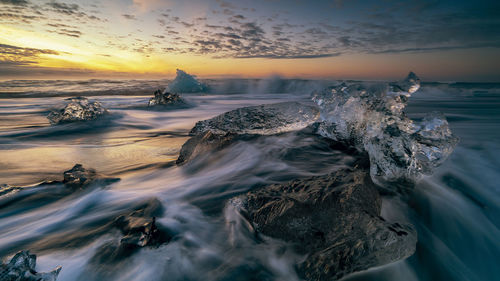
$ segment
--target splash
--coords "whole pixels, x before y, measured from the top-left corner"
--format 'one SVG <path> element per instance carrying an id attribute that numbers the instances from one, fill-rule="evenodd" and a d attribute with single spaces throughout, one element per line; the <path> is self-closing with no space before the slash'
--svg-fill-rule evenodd
<path id="1" fill-rule="evenodd" d="M 399 181 L 413 181 L 417 179 L 423 174 L 430 174 L 434 168 L 443 163 L 452 152 L 459 139 L 452 134 L 444 115 L 434 112 L 429 114 L 419 122 L 414 122 L 403 113 L 409 97 L 420 89 L 420 80 L 412 71 L 404 81 L 382 85 L 342 84 L 313 93 L 313 101 L 320 106 L 322 120 L 317 129 L 319 134 L 337 141 L 349 143 L 358 149 L 368 153 L 370 161 L 370 174 L 373 181 L 380 185 L 387 183 Z"/>
<path id="2" fill-rule="evenodd" d="M 196 79 L 196 77 L 185 72 L 183 70 L 177 69 L 177 73 L 176 78 L 171 82 L 167 88 L 167 92 L 168 91 L 175 93 L 191 93 L 204 92 L 208 90 L 207 86 Z"/>

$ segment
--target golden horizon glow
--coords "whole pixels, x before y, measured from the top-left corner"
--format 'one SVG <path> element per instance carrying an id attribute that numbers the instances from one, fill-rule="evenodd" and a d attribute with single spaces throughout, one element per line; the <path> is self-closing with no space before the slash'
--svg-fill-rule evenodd
<path id="1" fill-rule="evenodd" d="M 217 32 L 224 28 L 230 30 L 232 26 L 219 20 L 220 15 L 205 3 L 180 5 L 174 1 L 144 0 L 135 0 L 125 6 L 122 2 L 108 2 L 100 10 L 106 15 L 97 20 L 90 18 L 90 8 L 78 2 L 66 4 L 58 1 L 64 11 L 45 9 L 46 16 L 36 23 L 27 23 L 20 20 L 0 23 L 0 43 L 6 51 L 0 54 L 0 62 L 13 70 L 0 70 L 0 79 L 53 77 L 72 78 L 172 78 L 176 69 L 182 69 L 201 78 L 238 77 L 256 78 L 277 75 L 294 78 L 361 79 L 379 80 L 400 78 L 410 71 L 416 72 L 425 80 L 463 80 L 486 81 L 499 79 L 497 63 L 490 58 L 498 56 L 498 48 L 493 47 L 447 48 L 436 48 L 431 51 L 406 51 L 382 52 L 372 52 L 344 47 L 341 52 L 324 53 L 315 46 L 301 48 L 300 41 L 280 45 L 279 41 L 274 41 L 277 51 L 272 50 L 249 56 L 232 53 L 231 48 L 221 46 L 221 53 L 210 50 L 205 53 L 202 46 L 219 43 L 208 36 L 200 37 L 204 33 L 197 29 L 211 28 Z M 268 26 L 268 30 L 254 19 L 249 19 L 248 10 L 240 9 L 238 13 L 248 13 L 236 20 L 234 12 L 226 12 L 240 33 L 212 33 L 225 35 L 225 45 L 231 37 L 252 42 L 254 34 L 267 32 L 272 34 L 275 26 Z M 310 33 L 318 32 L 320 36 L 324 31 L 311 29 Z M 329 43 L 327 35 L 323 40 L 321 44 Z M 219 2 L 215 2 L 222 8 L 227 8 Z M 252 28 L 249 32 L 245 33 L 244 28 Z M 286 42 L 289 38 L 277 38 Z M 295 35 L 305 34 L 299 30 Z M 256 40 L 267 40 L 267 36 Z M 163 16 L 166 11 L 172 14 Z M 279 54 L 273 58 L 274 51 Z M 171 20 L 162 22 L 162 18 Z M 245 34 L 250 38 L 241 38 Z M 84 13 L 75 17 L 76 13 Z M 175 13 L 170 8 L 177 9 Z"/>

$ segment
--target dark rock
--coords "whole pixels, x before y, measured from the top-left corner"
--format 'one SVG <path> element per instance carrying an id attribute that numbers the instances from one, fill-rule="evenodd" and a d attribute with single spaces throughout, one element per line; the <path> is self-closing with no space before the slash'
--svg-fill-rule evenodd
<path id="1" fill-rule="evenodd" d="M 36 255 L 30 254 L 29 251 L 21 251 L 16 254 L 10 261 L 9 263 L 0 263 L 0 280 L 3 281 L 55 281 L 62 267 L 59 266 L 50 272 L 46 273 L 40 273 L 35 271 L 36 263 Z"/>
<path id="2" fill-rule="evenodd" d="M 159 228 L 156 223 L 156 218 L 130 217 L 120 216 L 115 221 L 115 226 L 121 231 L 124 236 L 121 240 L 121 244 L 127 247 L 143 247 L 147 246 L 156 247 L 161 245 L 170 241 L 171 238 L 169 234 Z"/>
<path id="3" fill-rule="evenodd" d="M 283 133 L 303 129 L 312 124 L 319 118 L 319 112 L 315 107 L 301 104 L 297 102 L 285 102 L 281 103 L 245 107 L 227 112 L 210 119 L 197 122 L 190 132 L 191 138 L 182 146 L 177 164 L 183 163 L 202 153 L 210 151 L 219 150 L 238 140 L 250 139 L 260 135 L 270 135 Z"/>
<path id="4" fill-rule="evenodd" d="M 11 186 L 7 184 L 0 184 L 0 197 L 4 195 L 11 194 L 32 188 L 55 187 L 55 188 L 46 189 L 43 193 L 37 193 L 25 196 L 26 195 L 20 195 L 19 197 L 25 204 L 29 204 L 26 200 L 31 201 L 31 198 L 34 202 L 43 201 L 50 202 L 61 198 L 79 189 L 83 189 L 93 184 L 108 185 L 121 179 L 117 178 L 106 177 L 98 173 L 93 169 L 86 169 L 80 164 L 75 164 L 72 169 L 68 170 L 63 173 L 63 180 L 45 181 L 35 185 L 19 186 Z M 58 187 L 63 184 L 65 188 L 61 191 Z M 0 204 L 0 208 L 5 207 L 9 204 Z M 11 201 L 15 201 L 15 197 L 13 197 Z"/>
<path id="5" fill-rule="evenodd" d="M 181 98 L 179 94 L 167 92 L 166 90 L 162 92 L 161 90 L 156 90 L 154 93 L 154 97 L 150 99 L 148 104 L 149 106 L 164 105 L 186 105 L 186 102 Z"/>
<path id="6" fill-rule="evenodd" d="M 293 180 L 284 184 L 277 184 L 255 190 L 231 200 L 230 204 L 251 222 L 256 231 L 271 237 L 283 240 L 293 244 L 298 253 L 307 255 L 306 260 L 297 265 L 298 273 L 307 280 L 336 280 L 347 274 L 407 258 L 414 253 L 417 239 L 416 230 L 409 224 L 390 223 L 380 217 L 381 200 L 376 187 L 371 180 L 368 171 L 345 169 L 327 175 Z"/>
<path id="7" fill-rule="evenodd" d="M 253 137 L 252 135 L 238 135 L 234 133 L 228 133 L 221 135 L 215 134 L 210 131 L 207 131 L 203 133 L 194 136 L 184 143 L 179 154 L 179 156 L 175 163 L 181 164 L 186 162 L 195 157 L 211 151 L 215 151 L 220 150 L 235 142 L 237 140 L 243 139 L 247 139 Z"/>
<path id="8" fill-rule="evenodd" d="M 109 113 L 107 109 L 102 106 L 102 104 L 97 101 L 90 101 L 84 97 L 77 97 L 75 98 L 66 99 L 69 101 L 63 108 L 59 110 L 55 110 L 49 113 L 47 117 L 52 125 L 65 123 L 79 121 L 86 121 L 98 119 L 100 117 Z"/>
<path id="9" fill-rule="evenodd" d="M 161 225 L 157 224 L 155 215 L 161 215 L 163 212 L 163 208 L 158 200 L 154 199 L 147 202 L 147 204 L 128 214 L 119 216 L 112 222 L 112 226 L 120 231 L 123 235 L 119 242 L 113 241 L 105 244 L 97 250 L 97 254 L 93 257 L 93 261 L 98 263 L 117 262 L 132 255 L 141 248 L 146 247 L 158 247 L 169 242 L 172 238 L 173 234 Z"/>
<path id="10" fill-rule="evenodd" d="M 72 169 L 68 170 L 63 173 L 64 177 L 63 182 L 66 186 L 74 188 L 78 188 L 88 184 L 93 181 L 97 178 L 97 174 L 95 170 L 91 169 L 86 169 L 80 164 L 76 164 Z"/>

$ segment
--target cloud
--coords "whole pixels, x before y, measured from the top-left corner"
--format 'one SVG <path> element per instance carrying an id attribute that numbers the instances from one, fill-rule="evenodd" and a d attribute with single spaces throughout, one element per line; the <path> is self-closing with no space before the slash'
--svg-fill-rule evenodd
<path id="1" fill-rule="evenodd" d="M 78 4 L 70 4 L 62 2 L 58 2 L 54 0 L 45 4 L 46 7 L 48 7 L 48 11 L 69 17 L 74 20 L 75 18 L 80 19 L 100 21 L 106 21 L 94 15 L 90 15 L 83 10 Z M 30 8 L 36 13 L 40 13 L 36 6 Z"/>
<path id="2" fill-rule="evenodd" d="M 41 77 L 54 76 L 58 77 L 65 76 L 63 77 L 78 76 L 87 76 L 95 73 L 95 71 L 82 69 L 66 68 L 53 68 L 28 65 L 20 63 L 5 62 L 0 60 L 0 77 L 6 77 L 13 78 L 21 76 L 32 77 Z"/>
<path id="3" fill-rule="evenodd" d="M 61 73 L 62 69 L 52 69 L 36 66 L 39 60 L 41 55 L 57 55 L 60 53 L 53 50 L 45 49 L 27 48 L 4 44 L 0 44 L 0 76 L 9 76 L 13 77 L 17 75 L 32 75 L 52 73 L 53 74 L 56 72 Z"/>
<path id="4" fill-rule="evenodd" d="M 28 59 L 32 59 L 36 58 L 40 55 L 45 54 L 58 55 L 59 53 L 57 51 L 46 49 L 27 48 L 16 46 L 4 44 L 0 44 L 0 58 L 4 61 L 22 61 Z"/>
<path id="5" fill-rule="evenodd" d="M 63 28 L 56 31 L 55 32 L 62 35 L 78 38 L 83 34 L 81 31 L 76 30 L 72 30 L 64 28 Z"/>
<path id="6" fill-rule="evenodd" d="M 370 52 L 375 54 L 398 53 L 418 53 L 422 52 L 441 51 L 464 49 L 480 48 L 493 47 L 500 48 L 500 42 L 497 42 L 496 46 L 494 46 L 490 44 L 477 44 L 455 45 L 448 46 L 430 47 L 418 47 L 414 48 L 394 49 L 389 49 Z"/>
<path id="7" fill-rule="evenodd" d="M 129 20 L 136 20 L 136 19 L 135 15 L 127 14 L 122 14 L 123 17 Z"/>
<path id="8" fill-rule="evenodd" d="M 73 15 L 78 13 L 80 9 L 79 5 L 75 4 L 68 4 L 60 2 L 52 1 L 53 2 L 48 2 L 46 5 L 50 7 L 56 12 L 68 15 Z"/>
<path id="9" fill-rule="evenodd" d="M 302 55 L 291 55 L 273 54 L 269 54 L 245 56 L 237 56 L 234 58 L 259 58 L 280 59 L 306 59 L 323 58 L 340 56 L 341 55 L 340 51 L 339 53 L 323 54 L 314 54 L 306 55 L 308 54 Z"/>
<path id="10" fill-rule="evenodd" d="M 30 3 L 26 0 L 0 0 L 1 5 L 2 4 L 18 6 L 25 6 L 29 4 Z"/>

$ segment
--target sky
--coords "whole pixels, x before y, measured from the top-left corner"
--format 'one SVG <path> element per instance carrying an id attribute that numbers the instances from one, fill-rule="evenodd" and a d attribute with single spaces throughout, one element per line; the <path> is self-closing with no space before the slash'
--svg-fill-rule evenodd
<path id="1" fill-rule="evenodd" d="M 455 81 L 500 82 L 500 5 L 498 1 L 374 0 L 369 1 L 357 0 L 267 0 L 239 1 L 207 0 L 111 0 L 107 1 L 37 0 L 0 0 L 0 79 L 27 79 L 130 78 L 144 79 L 171 78 L 179 68 L 203 78 L 232 77 L 263 77 L 274 75 L 296 78 L 358 79 L 381 80 L 400 78 L 413 71 L 426 81 Z"/>

